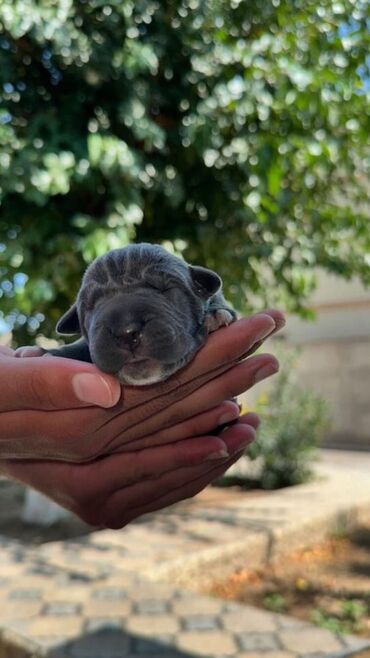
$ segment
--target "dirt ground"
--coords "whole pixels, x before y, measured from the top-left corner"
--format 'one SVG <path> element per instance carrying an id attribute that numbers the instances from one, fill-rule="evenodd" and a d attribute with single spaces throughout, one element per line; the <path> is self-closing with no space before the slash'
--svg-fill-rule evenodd
<path id="1" fill-rule="evenodd" d="M 278 612 L 285 613 L 312 622 L 340 633 L 354 633 L 370 638 L 370 522 L 345 536 L 337 536 L 323 542 L 312 549 L 297 551 L 285 557 L 273 566 L 256 571 L 244 570 L 234 574 L 227 582 L 215 583 L 211 590 L 207 592 L 218 597 L 254 605 Z"/>

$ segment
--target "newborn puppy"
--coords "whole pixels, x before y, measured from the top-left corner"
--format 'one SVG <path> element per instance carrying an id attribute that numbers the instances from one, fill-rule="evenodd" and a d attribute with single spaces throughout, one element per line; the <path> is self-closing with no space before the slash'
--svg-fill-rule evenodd
<path id="1" fill-rule="evenodd" d="M 142 243 L 111 251 L 95 260 L 86 270 L 76 301 L 57 324 L 57 332 L 62 335 L 81 334 L 82 338 L 69 345 L 47 351 L 53 355 L 93 362 L 103 371 L 117 376 L 121 383 L 138 386 L 152 384 L 166 379 L 190 361 L 205 341 L 207 334 L 222 326 L 230 324 L 237 316 L 226 302 L 221 291 L 222 282 L 219 276 L 211 270 L 190 265 L 169 253 L 161 246 Z"/>

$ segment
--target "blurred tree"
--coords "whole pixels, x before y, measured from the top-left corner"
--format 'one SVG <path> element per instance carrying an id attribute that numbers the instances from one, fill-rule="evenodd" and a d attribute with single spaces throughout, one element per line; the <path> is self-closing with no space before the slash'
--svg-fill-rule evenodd
<path id="1" fill-rule="evenodd" d="M 189 260 L 216 268 L 224 278 L 227 295 L 241 311 L 281 302 L 291 310 L 300 310 L 313 284 L 313 267 L 320 266 L 347 277 L 358 275 L 369 283 L 370 230 L 368 209 L 362 204 L 369 178 L 369 5 L 367 0 L 256 0 L 253 4 L 236 0 L 78 0 L 2 0 L 0 7 L 0 161 L 1 183 L 0 230 L 0 291 L 3 314 L 14 325 L 19 341 L 37 331 L 44 316 L 43 333 L 51 333 L 56 319 L 74 297 L 84 266 L 96 255 L 132 240 L 168 241 Z"/>

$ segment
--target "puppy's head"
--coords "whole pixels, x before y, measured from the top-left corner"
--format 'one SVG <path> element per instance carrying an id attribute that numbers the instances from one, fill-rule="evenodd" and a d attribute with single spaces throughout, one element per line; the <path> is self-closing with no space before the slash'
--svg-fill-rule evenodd
<path id="1" fill-rule="evenodd" d="M 57 331 L 61 334 L 82 334 L 88 342 L 92 360 L 102 371 L 116 375 L 121 383 L 133 385 L 147 385 L 163 380 L 190 361 L 205 340 L 207 331 L 203 323 L 210 299 L 221 287 L 221 279 L 217 274 L 204 268 L 190 266 L 161 247 L 144 243 L 114 250 L 94 261 L 86 270 L 76 302 L 57 324 Z"/>

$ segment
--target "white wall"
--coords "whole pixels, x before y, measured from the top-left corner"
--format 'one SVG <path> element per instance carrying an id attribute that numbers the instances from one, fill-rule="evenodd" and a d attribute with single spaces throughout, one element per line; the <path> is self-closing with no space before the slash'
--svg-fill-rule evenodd
<path id="1" fill-rule="evenodd" d="M 281 333 L 287 345 L 298 346 L 300 350 L 300 357 L 297 364 L 303 386 L 308 386 L 324 396 L 330 405 L 332 420 L 332 431 L 325 441 L 330 445 L 341 445 L 370 448 L 370 288 L 366 289 L 359 281 L 346 282 L 336 277 L 320 272 L 318 288 L 312 296 L 310 305 L 317 314 L 315 322 L 304 321 L 294 316 L 288 316 L 286 328 Z M 269 385 L 262 383 L 246 396 L 246 402 L 253 406 L 253 402 L 261 391 Z M 274 351 L 274 340 L 265 346 L 267 351 Z"/>

